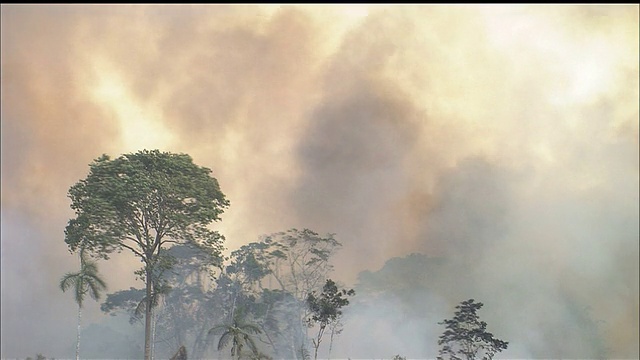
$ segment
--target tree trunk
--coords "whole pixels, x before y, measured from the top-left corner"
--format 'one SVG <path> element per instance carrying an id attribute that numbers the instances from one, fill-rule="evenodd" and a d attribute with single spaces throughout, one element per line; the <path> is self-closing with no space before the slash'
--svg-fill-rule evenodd
<path id="1" fill-rule="evenodd" d="M 336 328 L 338 326 L 335 322 L 332 326 L 330 336 L 329 348 L 328 351 L 327 360 L 331 360 L 330 359 L 332 348 L 333 341 Z"/>
<path id="2" fill-rule="evenodd" d="M 152 301 L 152 274 L 147 264 L 146 277 L 146 287 L 145 326 L 145 345 L 144 360 L 151 360 L 151 321 L 152 313 L 151 309 Z"/>
<path id="3" fill-rule="evenodd" d="M 156 333 L 157 314 L 156 312 L 152 310 L 152 317 L 151 315 L 152 321 L 152 325 L 151 344 L 151 357 L 153 358 L 154 353 L 155 353 Z"/>
<path id="4" fill-rule="evenodd" d="M 81 307 L 79 304 L 78 311 L 78 315 L 77 334 L 76 355 L 76 360 L 78 360 L 80 359 L 79 355 L 80 347 L 81 325 L 81 316 L 82 312 Z"/>

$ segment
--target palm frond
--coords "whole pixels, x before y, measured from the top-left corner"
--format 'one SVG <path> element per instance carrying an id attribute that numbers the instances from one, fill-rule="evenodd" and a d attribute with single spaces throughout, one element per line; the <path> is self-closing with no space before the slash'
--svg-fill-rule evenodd
<path id="1" fill-rule="evenodd" d="M 257 346 L 255 342 L 251 337 L 250 335 L 246 334 L 245 333 L 243 337 L 245 342 L 248 345 L 255 356 L 256 354 L 257 356 L 258 352 Z"/>
<path id="2" fill-rule="evenodd" d="M 108 287 L 105 281 L 97 275 L 95 275 L 91 278 L 92 282 L 93 283 L 94 283 L 100 292 L 106 290 L 107 290 Z"/>
<path id="3" fill-rule="evenodd" d="M 262 331 L 258 326 L 251 324 L 243 324 L 238 327 L 242 330 L 242 331 L 251 334 L 260 334 L 263 332 Z"/>
<path id="4" fill-rule="evenodd" d="M 88 287 L 88 291 L 90 296 L 95 300 L 99 300 L 101 296 L 101 289 L 98 284 L 90 279 L 86 279 L 86 283 Z"/>
<path id="5" fill-rule="evenodd" d="M 60 285 L 59 283 L 60 289 L 64 292 L 66 292 L 71 286 L 75 284 L 79 275 L 79 272 L 75 273 L 66 273 L 60 281 Z"/>
<path id="6" fill-rule="evenodd" d="M 103 279 L 99 277 L 97 265 L 94 261 L 87 260 L 83 250 L 81 249 L 80 257 L 81 263 L 80 271 L 72 273 L 65 274 L 61 280 L 59 285 L 62 291 L 64 292 L 73 286 L 74 290 L 74 298 L 81 308 L 87 291 L 93 299 L 97 300 L 100 299 L 101 291 L 106 289 L 106 284 Z"/>
<path id="7" fill-rule="evenodd" d="M 227 332 L 223 333 L 219 340 L 217 348 L 219 352 L 220 351 L 226 347 L 229 342 L 232 338 L 232 336 L 231 332 Z"/>
<path id="8" fill-rule="evenodd" d="M 230 350 L 232 359 L 236 355 L 241 356 L 243 346 L 249 346 L 253 354 L 257 356 L 259 353 L 258 348 L 253 338 L 253 335 L 262 333 L 262 330 L 256 325 L 244 322 L 240 314 L 236 313 L 233 320 L 230 323 L 220 324 L 209 329 L 208 334 L 209 336 L 223 332 L 218 342 L 218 352 L 229 346 L 230 341 L 232 345 Z"/>
<path id="9" fill-rule="evenodd" d="M 212 327 L 214 328 L 209 329 L 208 334 L 208 335 L 217 334 L 221 330 L 225 330 L 227 329 L 227 325 L 221 324 L 223 325 L 219 325 Z"/>
<path id="10" fill-rule="evenodd" d="M 100 277 L 96 274 L 95 273 L 92 277 L 93 281 L 100 287 L 106 290 L 107 289 L 107 285 L 105 281 Z"/>

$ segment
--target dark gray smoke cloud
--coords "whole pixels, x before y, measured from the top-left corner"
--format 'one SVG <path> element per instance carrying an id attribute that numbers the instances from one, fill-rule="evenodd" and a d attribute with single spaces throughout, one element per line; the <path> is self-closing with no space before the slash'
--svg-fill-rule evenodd
<path id="1" fill-rule="evenodd" d="M 570 329 L 582 320 L 572 309 L 590 305 L 593 318 L 602 320 L 612 358 L 638 358 L 638 6 L 623 6 L 213 6 L 2 5 L 2 358 L 48 355 L 69 358 L 75 337 L 75 303 L 56 288 L 59 277 L 77 267 L 77 259 L 67 252 L 62 231 L 72 214 L 65 194 L 71 185 L 86 175 L 89 162 L 104 152 L 114 156 L 146 147 L 191 154 L 197 164 L 211 168 L 232 205 L 217 228 L 226 236 L 229 250 L 267 234 L 297 226 L 335 234 L 345 247 L 336 259 L 336 279 L 355 285 L 362 270 L 377 272 L 388 259 L 416 252 L 448 261 L 427 285 L 410 284 L 406 299 L 383 298 L 374 306 L 355 310 L 336 349 L 341 356 L 392 356 L 413 340 L 423 345 L 407 348 L 406 356 L 435 356 L 436 324 L 462 296 L 484 301 L 487 323 L 511 342 L 508 357 L 555 357 L 553 326 Z M 112 292 L 134 285 L 135 260 L 123 255 L 100 265 Z M 356 331 L 372 321 L 378 311 L 396 320 L 397 336 L 389 336 L 383 320 L 368 338 Z M 88 302 L 86 324 L 103 320 L 96 303 Z M 581 355 L 578 337 L 567 340 Z M 434 307 L 420 308 L 421 298 Z"/>

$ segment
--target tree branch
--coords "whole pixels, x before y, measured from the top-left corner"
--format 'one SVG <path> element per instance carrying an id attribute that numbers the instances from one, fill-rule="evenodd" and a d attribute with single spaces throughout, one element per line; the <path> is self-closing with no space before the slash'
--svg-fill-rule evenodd
<path id="1" fill-rule="evenodd" d="M 145 256 L 143 254 L 132 247 L 122 242 L 121 241 L 120 245 L 125 248 L 129 249 L 131 251 L 136 255 L 144 259 L 145 259 Z M 140 243 L 133 238 L 129 237 L 126 237 L 125 239 L 134 241 L 136 244 L 141 245 Z"/>

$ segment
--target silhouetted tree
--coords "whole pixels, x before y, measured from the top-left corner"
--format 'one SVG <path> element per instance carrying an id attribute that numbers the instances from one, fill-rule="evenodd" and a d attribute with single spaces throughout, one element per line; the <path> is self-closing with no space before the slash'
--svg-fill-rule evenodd
<path id="1" fill-rule="evenodd" d="M 96 262 L 88 259 L 84 251 L 82 249 L 79 254 L 81 266 L 78 272 L 65 274 L 60 281 L 59 285 L 62 291 L 66 292 L 69 288 L 73 288 L 75 301 L 78 305 L 77 326 L 76 360 L 79 360 L 80 343 L 81 335 L 81 324 L 82 306 L 87 293 L 95 300 L 99 300 L 102 292 L 107 288 L 105 281 L 98 275 L 98 270 Z"/>
<path id="2" fill-rule="evenodd" d="M 348 305 L 350 300 L 346 297 L 356 295 L 353 289 L 348 290 L 344 289 L 340 290 L 333 280 L 327 279 L 323 289 L 322 293 L 318 295 L 314 292 L 309 293 L 306 300 L 307 305 L 311 315 L 307 320 L 309 326 L 318 325 L 318 332 L 316 336 L 312 341 L 314 348 L 314 359 L 317 359 L 318 349 L 327 326 L 336 323 L 340 318 L 342 314 L 342 308 Z"/>
<path id="3" fill-rule="evenodd" d="M 257 301 L 253 304 L 245 304 L 247 310 L 251 312 L 257 324 L 264 330 L 264 334 L 269 344 L 274 350 L 276 357 L 305 359 L 303 351 L 308 341 L 306 321 L 310 313 L 305 300 L 311 291 L 321 291 L 323 285 L 333 268 L 329 260 L 342 246 L 335 238 L 333 234 L 321 235 L 309 229 L 297 229 L 293 228 L 286 231 L 275 233 L 262 237 L 260 241 L 248 244 L 233 252 L 231 264 L 227 268 L 227 273 L 237 285 L 236 289 L 254 297 Z"/>
<path id="4" fill-rule="evenodd" d="M 453 319 L 445 320 L 438 324 L 445 325 L 446 329 L 439 338 L 438 345 L 442 346 L 439 352 L 438 360 L 450 359 L 453 360 L 472 360 L 476 359 L 489 360 L 498 352 L 507 349 L 508 343 L 504 341 L 494 338 L 492 334 L 486 330 L 487 325 L 485 321 L 480 321 L 476 312 L 484 305 L 479 302 L 475 302 L 474 299 L 469 299 L 456 306 L 456 311 Z"/>

